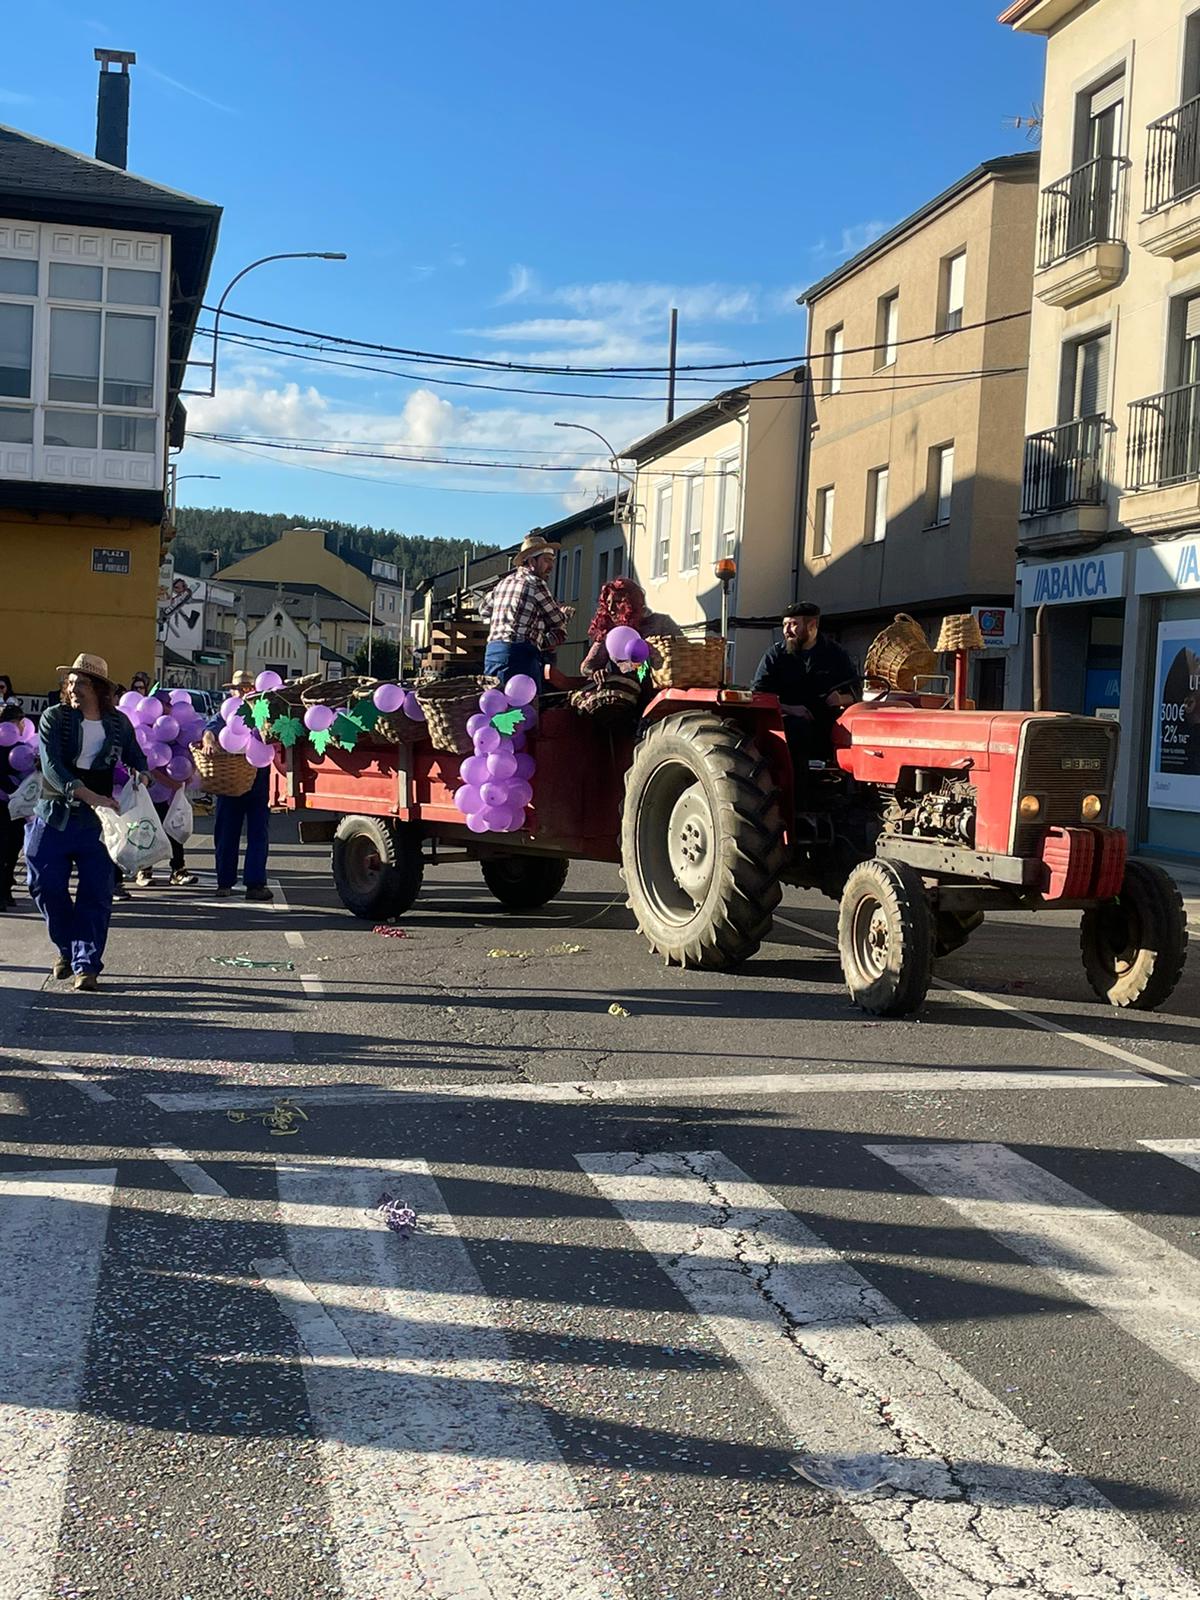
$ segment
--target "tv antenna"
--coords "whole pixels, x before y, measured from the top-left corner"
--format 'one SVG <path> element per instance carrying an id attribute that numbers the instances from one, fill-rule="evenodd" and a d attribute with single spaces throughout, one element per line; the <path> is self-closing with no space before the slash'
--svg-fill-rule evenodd
<path id="1" fill-rule="evenodd" d="M 1040 143 L 1041 132 L 1043 120 L 1043 109 L 1041 103 L 1034 103 L 1031 107 L 1029 116 L 1017 116 L 1005 119 L 1004 125 L 1017 131 L 1026 130 L 1026 138 L 1029 143 Z"/>

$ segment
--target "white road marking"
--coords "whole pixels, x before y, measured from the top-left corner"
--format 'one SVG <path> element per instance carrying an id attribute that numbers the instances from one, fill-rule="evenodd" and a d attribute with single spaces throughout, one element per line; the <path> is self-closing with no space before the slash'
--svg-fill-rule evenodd
<path id="1" fill-rule="evenodd" d="M 30 1115 L 29 1103 L 23 1093 L 17 1092 L 0 1092 L 0 1115 L 15 1117 L 26 1117 Z"/>
<path id="2" fill-rule="evenodd" d="M 576 1159 L 782 1421 L 783 1435 L 823 1461 L 835 1481 L 839 1464 L 877 1470 L 885 1483 L 871 1495 L 843 1501 L 917 1594 L 931 1600 L 999 1600 L 1000 1595 L 1111 1600 L 1200 1600 L 1200 1587 L 1131 1522 L 835 1251 L 718 1152 L 695 1154 L 594 1153 Z"/>
<path id="3" fill-rule="evenodd" d="M 1163 1155 L 1184 1165 L 1195 1171 L 1200 1173 L 1200 1139 L 1179 1139 L 1175 1140 L 1140 1140 L 1139 1145 Z"/>
<path id="4" fill-rule="evenodd" d="M 959 987 L 935 976 L 934 986 L 965 1001 L 1008 1014 L 1036 1029 L 1055 1034 L 1072 1043 L 1119 1060 L 1141 1072 L 1183 1080 L 1189 1080 L 1193 1075 L 1184 1070 L 1157 1062 L 1104 1040 L 1069 1028 L 1056 1020 L 1028 1011 L 994 995 Z M 784 913 L 775 911 L 775 918 L 823 943 L 837 947 L 836 938 L 801 923 Z"/>
<path id="5" fill-rule="evenodd" d="M 302 934 L 293 930 L 286 930 L 284 937 L 288 944 L 296 948 L 305 948 L 305 941 Z"/>
<path id="6" fill-rule="evenodd" d="M 75 1415 L 82 1380 L 116 1168 L 0 1175 L 0 1600 L 41 1600 L 50 1594 Z"/>
<path id="7" fill-rule="evenodd" d="M 422 1161 L 390 1161 L 370 1169 L 339 1166 L 277 1173 L 289 1267 L 263 1261 L 258 1266 L 295 1330 L 331 1503 L 345 1600 L 512 1600 L 622 1600 L 625 1593 L 509 1346 L 436 1185 Z M 406 1241 L 365 1215 L 386 1188 L 416 1207 L 421 1231 Z M 338 1285 L 337 1306 L 323 1303 L 324 1285 Z"/>
<path id="8" fill-rule="evenodd" d="M 273 901 L 264 903 L 268 909 L 285 912 L 290 909 L 285 893 L 279 880 L 275 878 L 268 878 L 267 885 L 273 892 L 274 897 Z"/>
<path id="9" fill-rule="evenodd" d="M 274 1096 L 288 1094 L 304 1105 L 370 1104 L 437 1102 L 445 1099 L 504 1100 L 551 1104 L 616 1103 L 645 1100 L 688 1101 L 711 1096 L 765 1096 L 797 1094 L 988 1092 L 1127 1088 L 1143 1090 L 1160 1086 L 1138 1074 L 1071 1068 L 1002 1071 L 929 1068 L 894 1072 L 833 1072 L 757 1074 L 641 1080 L 583 1080 L 543 1083 L 454 1083 L 413 1087 L 365 1084 L 266 1086 L 259 1089 L 234 1088 L 205 1091 L 148 1093 L 144 1097 L 164 1111 L 187 1112 L 260 1108 Z"/>
<path id="10" fill-rule="evenodd" d="M 74 1069 L 64 1064 L 46 1063 L 46 1070 L 54 1077 L 69 1084 L 95 1103 L 115 1102 L 115 1097 Z"/>
<path id="11" fill-rule="evenodd" d="M 1196 1381 L 1200 1381 L 1200 1344 L 1194 1334 L 1200 1323 L 1200 1262 L 1001 1144 L 988 1143 L 867 1145 L 868 1150 L 927 1192 L 951 1206 L 973 1226 L 993 1235 L 1015 1254 L 1048 1273 L 1074 1297 L 1097 1310 Z"/>
<path id="12" fill-rule="evenodd" d="M 193 1194 L 208 1198 L 228 1198 L 228 1191 L 202 1167 L 188 1157 L 182 1149 L 173 1145 L 150 1146 L 151 1153 L 173 1171 Z"/>
<path id="13" fill-rule="evenodd" d="M 300 974 L 300 981 L 305 993 L 314 996 L 320 996 L 325 994 L 325 985 L 319 976 L 315 974 Z"/>

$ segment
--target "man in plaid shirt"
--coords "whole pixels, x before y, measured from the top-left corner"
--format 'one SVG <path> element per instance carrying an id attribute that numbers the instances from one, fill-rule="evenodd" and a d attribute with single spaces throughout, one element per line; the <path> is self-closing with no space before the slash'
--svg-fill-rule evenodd
<path id="1" fill-rule="evenodd" d="M 536 530 L 525 537 L 516 556 L 513 570 L 499 581 L 482 605 L 483 614 L 491 620 L 484 664 L 484 672 L 505 681 L 514 674 L 526 674 L 542 685 L 546 655 L 563 642 L 574 608 L 557 604 L 547 584 L 559 546 L 550 543 Z"/>

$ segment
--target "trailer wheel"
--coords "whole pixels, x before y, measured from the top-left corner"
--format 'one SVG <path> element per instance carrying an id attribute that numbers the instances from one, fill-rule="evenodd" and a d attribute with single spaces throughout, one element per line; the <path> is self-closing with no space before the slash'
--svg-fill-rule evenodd
<path id="1" fill-rule="evenodd" d="M 502 906 L 511 911 L 523 911 L 539 909 L 554 899 L 564 886 L 569 871 L 569 861 L 557 857 L 514 854 L 510 856 L 489 857 L 482 862 L 482 874 L 487 887 Z"/>
<path id="2" fill-rule="evenodd" d="M 1081 952 L 1087 979 L 1097 996 L 1115 1007 L 1152 1010 L 1170 998 L 1183 972 L 1188 940 L 1186 913 L 1177 885 L 1161 867 L 1131 860 L 1126 866 L 1122 888 L 1115 899 L 1083 912 L 1080 931 Z"/>
<path id="3" fill-rule="evenodd" d="M 337 827 L 332 845 L 332 869 L 335 886 L 342 902 L 354 915 L 371 921 L 400 916 L 412 907 L 420 890 L 423 874 L 420 831 L 408 824 L 393 824 L 376 817 L 352 815 L 342 818 Z"/>
<path id="4" fill-rule="evenodd" d="M 711 714 L 690 712 L 669 716 L 651 726 L 638 744 L 626 777 L 621 829 L 621 854 L 629 904 L 644 938 L 669 963 L 700 968 L 727 968 L 752 956 L 771 927 L 772 914 L 781 897 L 780 874 L 785 863 L 784 828 L 779 792 L 756 745 L 740 728 Z"/>
<path id="5" fill-rule="evenodd" d="M 838 944 L 844 976 L 854 1003 L 871 1014 L 893 1017 L 911 1014 L 922 1006 L 930 983 L 933 948 L 933 923 L 921 875 L 904 864 L 875 859 L 862 864 L 849 875 L 839 907 Z"/>

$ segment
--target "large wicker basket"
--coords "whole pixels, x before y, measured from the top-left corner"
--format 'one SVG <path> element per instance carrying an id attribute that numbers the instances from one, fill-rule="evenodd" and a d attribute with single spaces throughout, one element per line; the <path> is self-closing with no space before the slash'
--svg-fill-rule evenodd
<path id="1" fill-rule="evenodd" d="M 219 749 L 215 751 L 193 745 L 191 753 L 203 790 L 216 796 L 238 797 L 247 793 L 255 782 L 256 770 L 244 756 Z"/>
<path id="2" fill-rule="evenodd" d="M 420 720 L 408 717 L 401 711 L 379 715 L 369 736 L 383 742 L 401 745 L 414 745 L 429 737 L 427 725 Z M 360 702 L 373 699 L 374 692 L 380 687 L 380 682 L 369 682 L 366 686 L 354 691 L 349 709 L 353 711 Z"/>
<path id="3" fill-rule="evenodd" d="M 590 685 L 572 692 L 569 696 L 569 704 L 578 714 L 590 718 L 598 725 L 631 724 L 637 719 L 641 685 L 635 677 L 608 677 L 601 686 Z"/>
<path id="4" fill-rule="evenodd" d="M 479 696 L 486 688 L 498 687 L 498 679 L 486 676 L 469 676 L 420 685 L 416 692 L 417 701 L 424 713 L 430 738 L 435 749 L 462 755 L 472 754 L 474 746 L 466 727 L 468 720 L 479 711 Z"/>
<path id="5" fill-rule="evenodd" d="M 646 641 L 652 652 L 651 680 L 657 689 L 718 688 L 722 684 L 727 640 L 719 636 L 707 636 L 701 639 L 690 639 L 678 636 L 651 636 Z"/>
<path id="6" fill-rule="evenodd" d="M 372 678 L 353 676 L 327 679 L 313 682 L 302 691 L 301 698 L 304 707 L 322 705 L 337 711 L 344 711 L 350 708 L 354 698 L 373 691 L 377 684 Z"/>
<path id="7" fill-rule="evenodd" d="M 877 635 L 868 651 L 864 667 L 864 677 L 883 680 L 897 690 L 912 691 L 917 678 L 934 674 L 937 664 L 936 657 L 922 628 L 909 614 L 899 613 L 890 624 Z"/>

